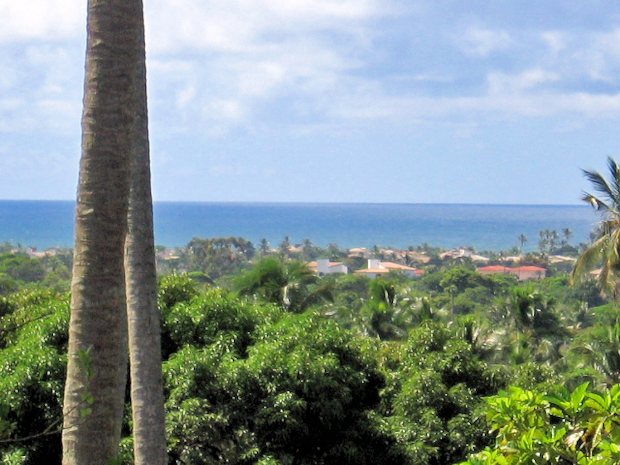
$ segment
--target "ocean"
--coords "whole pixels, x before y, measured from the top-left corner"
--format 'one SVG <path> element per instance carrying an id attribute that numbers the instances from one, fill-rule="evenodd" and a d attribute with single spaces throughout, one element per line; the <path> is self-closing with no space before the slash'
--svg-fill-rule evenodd
<path id="1" fill-rule="evenodd" d="M 567 227 L 573 232 L 571 243 L 587 242 L 591 231 L 599 217 L 589 206 L 527 205 L 412 204 L 239 203 L 179 202 L 157 202 L 154 207 L 156 244 L 174 247 L 186 245 L 193 237 L 241 236 L 256 243 L 264 237 L 275 247 L 287 235 L 293 243 L 301 243 L 305 238 L 322 247 L 332 243 L 344 248 L 382 246 L 404 248 L 425 243 L 444 248 L 472 246 L 479 250 L 506 250 L 518 245 L 518 236 L 523 233 L 528 239 L 524 249 L 533 250 L 538 247 L 539 231 L 547 229 L 561 231 Z M 71 247 L 73 243 L 74 203 L 69 201 L 0 201 L 0 241 L 43 249 L 54 247 Z"/>

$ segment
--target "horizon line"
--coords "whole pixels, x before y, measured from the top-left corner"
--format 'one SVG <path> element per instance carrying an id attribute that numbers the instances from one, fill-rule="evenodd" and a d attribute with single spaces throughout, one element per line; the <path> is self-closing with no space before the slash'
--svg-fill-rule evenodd
<path id="1" fill-rule="evenodd" d="M 171 204 L 175 203 L 180 204 L 238 204 L 277 205 L 424 205 L 445 206 L 449 205 L 462 206 L 503 206 L 508 207 L 515 206 L 523 206 L 542 207 L 546 206 L 561 207 L 572 207 L 579 206 L 588 207 L 583 203 L 507 203 L 461 202 L 416 202 L 394 201 L 316 201 L 306 200 L 302 201 L 258 200 L 153 200 L 153 204 Z M 0 199 L 0 202 L 68 202 L 75 203 L 76 199 Z"/>

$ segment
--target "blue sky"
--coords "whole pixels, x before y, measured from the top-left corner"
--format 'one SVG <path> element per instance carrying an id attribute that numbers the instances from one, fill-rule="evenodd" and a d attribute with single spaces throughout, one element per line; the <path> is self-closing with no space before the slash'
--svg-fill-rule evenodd
<path id="1" fill-rule="evenodd" d="M 581 191 L 588 188 L 579 168 L 604 170 L 606 156 L 620 157 L 620 1 L 438 0 L 145 0 L 153 187 L 155 200 L 246 201 L 501 203 L 578 204 Z M 85 31 L 85 0 L 31 0 L 22 3 L 0 0 L 0 70 L 0 199 L 74 199 L 77 182 Z"/>

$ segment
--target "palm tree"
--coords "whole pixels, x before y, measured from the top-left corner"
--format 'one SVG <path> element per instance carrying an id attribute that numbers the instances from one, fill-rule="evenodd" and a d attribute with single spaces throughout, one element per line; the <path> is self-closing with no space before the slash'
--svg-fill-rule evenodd
<path id="1" fill-rule="evenodd" d="M 82 123 L 82 149 L 78 189 L 67 375 L 63 407 L 64 422 L 62 436 L 64 465 L 106 465 L 117 455 L 123 410 L 127 355 L 126 303 L 124 265 L 124 249 L 127 230 L 127 214 L 129 193 L 131 141 L 134 119 L 133 107 L 136 76 L 135 59 L 143 46 L 141 39 L 142 29 L 141 2 L 137 0 L 89 0 L 88 5 L 85 89 Z"/>
<path id="2" fill-rule="evenodd" d="M 290 236 L 285 236 L 282 242 L 280 243 L 279 248 L 279 252 L 282 257 L 287 257 L 290 255 L 291 243 L 289 237 Z"/>
<path id="3" fill-rule="evenodd" d="M 236 290 L 242 295 L 254 296 L 259 299 L 277 304 L 292 312 L 302 312 L 312 305 L 324 302 L 333 301 L 332 288 L 330 282 L 321 280 L 305 263 L 297 261 L 290 261 L 284 262 L 275 257 L 267 257 L 256 263 L 253 268 L 238 277 L 235 283 Z"/>
<path id="4" fill-rule="evenodd" d="M 527 243 L 528 239 L 524 234 L 520 234 L 518 237 L 518 239 L 520 246 L 519 253 L 522 254 L 525 243 Z"/>
<path id="5" fill-rule="evenodd" d="M 157 290 L 149 152 L 144 31 L 142 26 L 140 48 L 135 59 L 136 80 L 134 108 L 136 116 L 131 141 L 133 145 L 131 161 L 131 178 L 128 215 L 128 229 L 125 246 L 125 261 L 131 388 L 134 446 L 134 460 L 136 465 L 163 465 L 167 464 L 163 386 L 161 363 L 160 320 L 157 305 Z"/>
<path id="6" fill-rule="evenodd" d="M 541 254 L 545 254 L 547 251 L 549 247 L 549 230 L 542 230 L 540 231 L 539 232 L 539 249 L 541 253 Z"/>
<path id="7" fill-rule="evenodd" d="M 545 336 L 552 335 L 561 334 L 563 331 L 553 310 L 554 303 L 553 299 L 547 297 L 542 294 L 530 286 L 520 286 L 512 289 L 507 302 L 507 312 L 517 330 L 521 332 L 530 334 L 536 339 L 540 339 Z"/>
<path id="8" fill-rule="evenodd" d="M 565 228 L 561 230 L 564 237 L 563 241 L 563 245 L 568 245 L 573 235 L 573 233 L 571 229 L 569 228 Z"/>
<path id="9" fill-rule="evenodd" d="M 265 256 L 271 252 L 271 248 L 269 243 L 266 238 L 262 238 L 259 243 L 259 253 L 263 256 Z"/>
<path id="10" fill-rule="evenodd" d="M 584 250 L 575 263 L 572 274 L 572 282 L 583 280 L 593 268 L 600 266 L 601 270 L 598 276 L 599 286 L 604 294 L 615 299 L 618 295 L 620 280 L 620 166 L 610 157 L 608 163 L 610 177 L 607 181 L 602 175 L 595 171 L 583 171 L 584 175 L 592 184 L 599 196 L 584 191 L 582 200 L 590 204 L 603 216 L 596 230 L 593 242 Z"/>
<path id="11" fill-rule="evenodd" d="M 570 350 L 579 356 L 579 363 L 580 367 L 590 366 L 602 374 L 604 384 L 609 387 L 620 382 L 620 321 L 616 320 L 615 324 L 607 329 L 606 337 L 591 337 L 587 340 L 580 343 Z"/>
<path id="12" fill-rule="evenodd" d="M 546 229 L 539 232 L 539 248 L 542 254 L 551 254 L 557 247 L 557 242 L 559 238 L 559 233 L 555 230 Z"/>
<path id="13" fill-rule="evenodd" d="M 315 258 L 316 258 L 317 252 L 316 247 L 315 247 L 310 239 L 304 239 L 302 243 L 302 248 L 303 258 L 306 260 L 311 260 Z"/>

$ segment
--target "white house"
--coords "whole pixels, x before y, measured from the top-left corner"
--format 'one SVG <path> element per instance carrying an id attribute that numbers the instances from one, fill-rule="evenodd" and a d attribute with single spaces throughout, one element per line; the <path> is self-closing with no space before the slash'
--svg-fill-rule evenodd
<path id="1" fill-rule="evenodd" d="M 313 261 L 308 263 L 308 267 L 316 273 L 320 275 L 339 273 L 348 274 L 348 267 L 341 262 L 331 262 L 327 259 L 318 259 L 317 261 Z"/>
<path id="2" fill-rule="evenodd" d="M 439 255 L 442 260 L 451 259 L 469 258 L 474 262 L 480 262 L 485 263 L 489 261 L 489 258 L 475 254 L 474 250 L 471 248 L 465 248 L 461 247 L 463 248 L 453 249 Z"/>
<path id="3" fill-rule="evenodd" d="M 378 259 L 368 259 L 368 268 L 366 269 L 357 270 L 355 273 L 362 274 L 372 278 L 390 273 L 392 271 L 401 272 L 407 276 L 412 278 L 416 278 L 422 275 L 423 271 L 408 266 L 390 262 L 383 262 Z"/>

